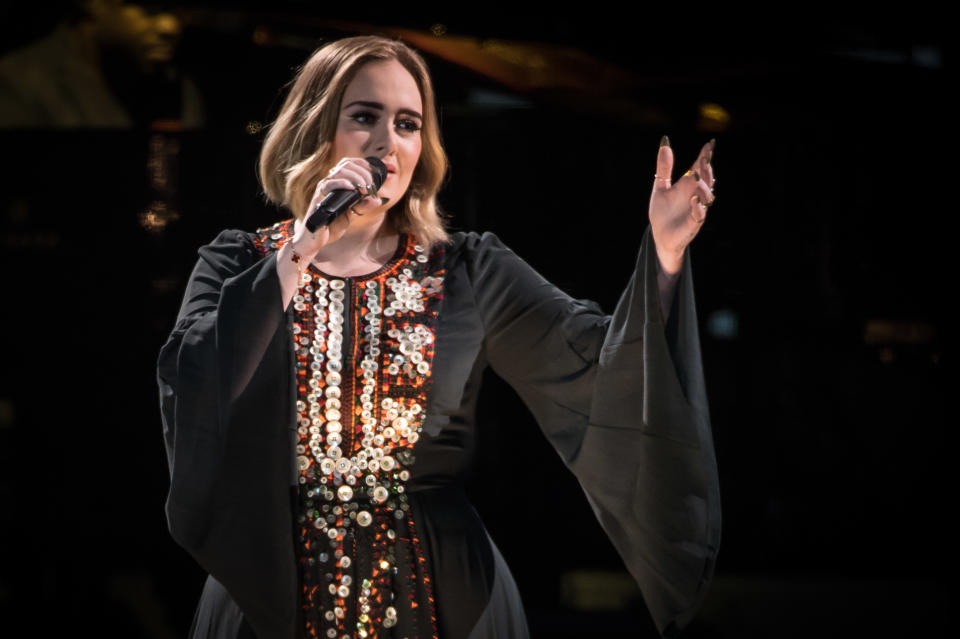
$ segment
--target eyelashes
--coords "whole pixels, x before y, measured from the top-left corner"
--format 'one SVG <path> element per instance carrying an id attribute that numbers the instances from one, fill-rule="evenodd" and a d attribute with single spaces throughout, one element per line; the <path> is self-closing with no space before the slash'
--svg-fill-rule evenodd
<path id="1" fill-rule="evenodd" d="M 368 111 L 360 111 L 348 116 L 353 120 L 359 124 L 364 125 L 374 125 L 378 120 L 380 116 Z M 415 120 L 408 118 L 404 118 L 397 122 L 397 127 L 406 132 L 412 133 L 422 130 Z"/>

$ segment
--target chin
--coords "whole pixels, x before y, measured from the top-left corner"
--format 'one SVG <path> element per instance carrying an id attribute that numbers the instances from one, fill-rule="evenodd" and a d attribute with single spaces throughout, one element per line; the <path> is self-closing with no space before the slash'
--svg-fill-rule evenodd
<path id="1" fill-rule="evenodd" d="M 378 190 L 378 196 L 383 197 L 389 198 L 389 205 L 392 206 L 398 201 L 401 200 L 406 193 L 406 190 L 401 190 L 393 188 Z"/>

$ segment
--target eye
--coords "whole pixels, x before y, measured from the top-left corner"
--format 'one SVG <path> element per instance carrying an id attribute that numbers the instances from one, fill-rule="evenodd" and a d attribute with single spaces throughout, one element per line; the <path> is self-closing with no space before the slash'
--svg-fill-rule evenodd
<path id="1" fill-rule="evenodd" d="M 398 128 L 408 132 L 415 132 L 420 130 L 421 128 L 415 120 L 408 118 L 400 120 L 397 124 Z"/>
<path id="2" fill-rule="evenodd" d="M 374 124 L 377 120 L 377 116 L 369 111 L 360 111 L 352 114 L 350 118 L 360 124 Z"/>

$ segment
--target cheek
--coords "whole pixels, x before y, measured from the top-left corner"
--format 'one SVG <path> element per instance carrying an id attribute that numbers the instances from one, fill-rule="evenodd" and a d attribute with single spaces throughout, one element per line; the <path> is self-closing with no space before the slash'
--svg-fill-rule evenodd
<path id="1" fill-rule="evenodd" d="M 407 162 L 411 167 L 415 167 L 420 157 L 422 149 L 422 140 L 420 136 L 417 136 L 409 140 L 409 144 L 405 148 L 405 153 L 407 157 Z"/>
<path id="2" fill-rule="evenodd" d="M 338 162 L 341 158 L 363 155 L 357 150 L 362 148 L 365 141 L 369 136 L 366 132 L 353 130 L 355 131 L 339 129 L 335 136 L 333 149 L 335 157 L 333 159 L 334 163 Z"/>
<path id="3" fill-rule="evenodd" d="M 342 151 L 344 147 L 343 134 L 339 129 L 334 136 L 331 152 L 331 162 L 334 164 L 339 161 L 340 157 L 342 157 Z"/>

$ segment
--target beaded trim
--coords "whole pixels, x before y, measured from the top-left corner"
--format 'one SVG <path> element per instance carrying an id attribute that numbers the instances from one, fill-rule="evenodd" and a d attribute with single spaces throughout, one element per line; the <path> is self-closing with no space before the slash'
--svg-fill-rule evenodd
<path id="1" fill-rule="evenodd" d="M 419 540 L 405 486 L 410 477 L 426 411 L 439 308 L 443 297 L 443 248 L 440 244 L 429 257 L 411 235 L 401 235 L 402 253 L 372 274 L 347 278 L 325 275 L 312 264 L 303 272 L 294 301 L 293 339 L 297 362 L 299 440 L 296 449 L 299 472 L 298 560 L 301 574 L 301 599 L 308 637 L 374 637 L 396 626 L 409 637 L 436 636 L 436 619 L 429 568 Z M 293 219 L 257 230 L 255 244 L 262 255 L 279 249 L 293 234 Z M 399 600 L 398 591 L 409 593 L 406 602 Z"/>

